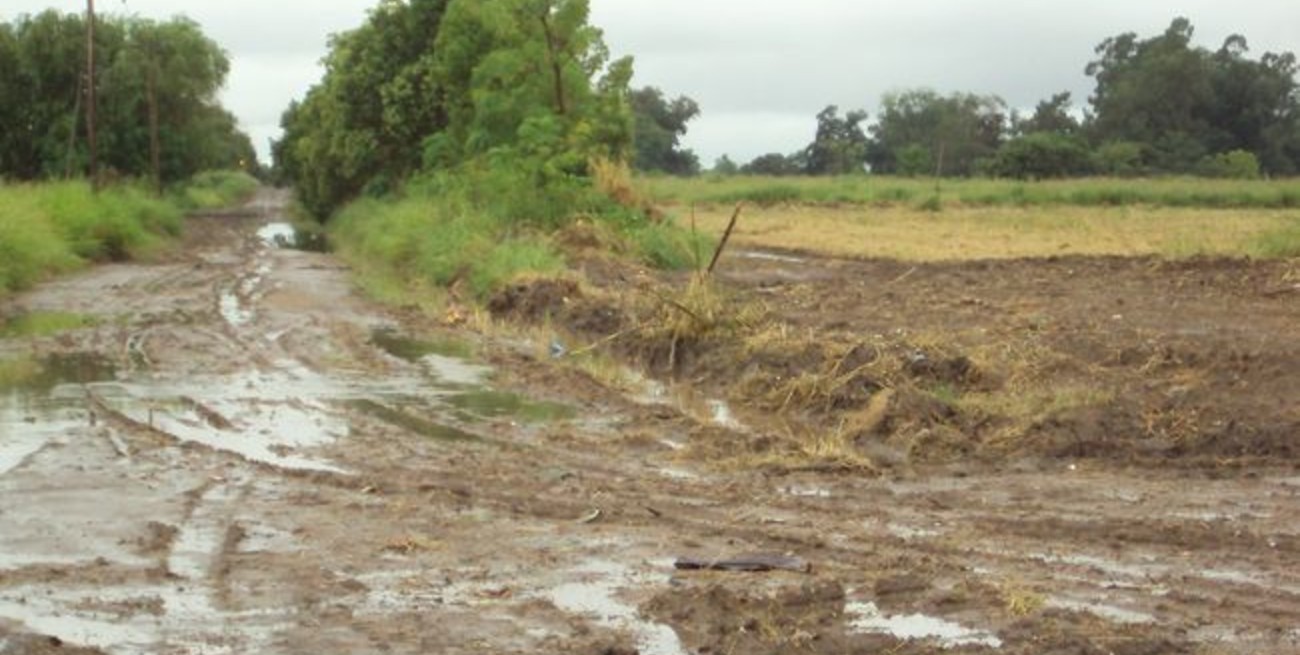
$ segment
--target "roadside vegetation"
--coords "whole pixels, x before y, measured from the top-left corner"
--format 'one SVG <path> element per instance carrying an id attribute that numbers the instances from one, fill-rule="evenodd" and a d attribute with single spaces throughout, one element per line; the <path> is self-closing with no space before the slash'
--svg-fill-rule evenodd
<path id="1" fill-rule="evenodd" d="M 51 9 L 35 15 L 20 15 L 0 23 L 0 126 L 0 229 L 0 298 L 54 275 L 93 263 L 151 256 L 182 229 L 183 213 L 233 204 L 249 196 L 257 186 L 257 161 L 251 142 L 217 98 L 231 65 L 225 52 L 193 22 L 182 17 L 160 22 L 132 16 L 102 15 L 95 22 L 95 69 L 87 75 L 86 17 Z M 91 172 L 90 158 L 87 78 L 95 83 L 98 169 Z"/>
<path id="2" fill-rule="evenodd" d="M 0 185 L 0 296 L 24 289 L 51 276 L 76 270 L 91 263 L 141 258 L 156 254 L 167 240 L 178 235 L 183 227 L 183 216 L 186 211 L 231 205 L 247 197 L 258 183 L 246 174 L 222 172 L 198 176 L 191 185 L 180 185 L 161 199 L 142 186 L 119 184 L 96 192 L 84 181 Z"/>

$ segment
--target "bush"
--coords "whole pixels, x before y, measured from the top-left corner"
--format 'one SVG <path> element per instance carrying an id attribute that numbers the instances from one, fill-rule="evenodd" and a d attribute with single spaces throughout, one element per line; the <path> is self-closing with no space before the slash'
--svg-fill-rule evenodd
<path id="1" fill-rule="evenodd" d="M 1116 177 L 1131 177 L 1143 174 L 1144 147 L 1138 143 L 1122 141 L 1112 141 L 1101 145 L 1095 150 L 1093 166 L 1096 171 L 1104 175 Z"/>
<path id="2" fill-rule="evenodd" d="M 1030 179 L 1062 178 L 1087 174 L 1092 170 L 1091 154 L 1086 144 L 1079 138 L 1053 133 L 1033 133 L 1003 144 L 992 162 L 990 172 L 995 176 Z"/>
<path id="3" fill-rule="evenodd" d="M 0 294 L 22 289 L 52 275 L 69 271 L 92 261 L 121 260 L 146 254 L 160 245 L 166 236 L 179 234 L 183 216 L 177 205 L 153 197 L 142 189 L 129 186 L 110 187 L 95 194 L 84 181 L 37 185 L 0 186 Z"/>
<path id="4" fill-rule="evenodd" d="M 211 209 L 231 206 L 246 200 L 255 192 L 260 184 L 256 179 L 241 171 L 222 170 L 201 172 L 172 193 L 175 203 L 187 210 Z"/>
<path id="5" fill-rule="evenodd" d="M 1205 176 L 1219 178 L 1252 180 L 1261 178 L 1261 168 L 1259 160 L 1253 153 L 1242 150 L 1235 150 L 1207 157 L 1200 162 L 1199 173 Z"/>

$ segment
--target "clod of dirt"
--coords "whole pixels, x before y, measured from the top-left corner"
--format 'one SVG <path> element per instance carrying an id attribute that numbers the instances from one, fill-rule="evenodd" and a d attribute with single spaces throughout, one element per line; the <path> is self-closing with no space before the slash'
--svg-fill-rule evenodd
<path id="1" fill-rule="evenodd" d="M 796 584 L 776 578 L 764 585 L 754 585 L 749 577 L 749 582 L 719 582 L 700 587 L 689 586 L 662 593 L 641 608 L 643 612 L 673 627 L 692 652 L 772 654 L 808 651 L 823 652 L 857 652 L 847 646 L 842 615 L 845 601 L 845 589 L 835 580 L 817 580 Z"/>
<path id="2" fill-rule="evenodd" d="M 568 304 L 583 296 L 578 284 L 572 280 L 549 278 L 539 278 L 515 283 L 496 293 L 488 302 L 488 309 L 495 317 L 512 319 L 532 323 L 560 314 Z"/>

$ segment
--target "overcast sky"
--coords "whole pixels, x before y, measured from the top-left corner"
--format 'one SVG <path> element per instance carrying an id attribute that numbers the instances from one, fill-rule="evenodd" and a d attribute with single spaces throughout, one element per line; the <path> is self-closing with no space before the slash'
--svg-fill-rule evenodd
<path id="1" fill-rule="evenodd" d="M 607 43 L 616 55 L 635 55 L 638 86 L 654 85 L 671 95 L 685 94 L 698 101 L 703 111 L 686 140 L 708 166 L 723 153 L 742 163 L 762 153 L 794 151 L 811 141 L 817 112 L 829 104 L 875 111 L 884 92 L 915 87 L 998 94 L 1013 107 L 1029 108 L 1059 90 L 1073 91 L 1077 104 L 1085 103 L 1092 83 L 1082 72 L 1098 43 L 1109 36 L 1132 30 L 1145 37 L 1160 33 L 1176 15 L 1191 18 L 1199 44 L 1216 49 L 1230 33 L 1246 35 L 1254 56 L 1270 51 L 1300 51 L 1300 0 L 907 0 L 592 0 L 593 22 L 605 30 Z M 185 13 L 231 54 L 232 70 L 223 98 L 265 157 L 269 140 L 277 136 L 280 111 L 318 80 L 329 34 L 360 25 L 373 0 L 97 0 L 97 11 L 131 13 L 157 19 Z M 3 0 L 0 20 L 49 8 L 84 11 L 82 0 Z"/>

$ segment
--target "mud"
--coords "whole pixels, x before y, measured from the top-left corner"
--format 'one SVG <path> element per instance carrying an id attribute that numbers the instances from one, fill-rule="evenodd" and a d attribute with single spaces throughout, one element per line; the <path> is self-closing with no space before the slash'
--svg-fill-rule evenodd
<path id="1" fill-rule="evenodd" d="M 0 340 L 0 354 L 43 363 L 29 382 L 0 390 L 0 653 L 847 653 L 1176 653 L 1253 654 L 1300 652 L 1300 487 L 1294 462 L 1297 304 L 1279 289 L 1294 271 L 1279 263 L 1074 260 L 919 267 L 781 255 L 724 259 L 730 294 L 765 306 L 786 337 L 748 340 L 750 360 L 728 355 L 723 337 L 683 343 L 674 370 L 648 368 L 650 382 L 619 391 L 565 357 L 546 357 L 548 344 L 447 329 L 356 295 L 345 266 L 330 254 L 280 246 L 285 198 L 267 191 L 244 212 L 192 218 L 184 245 L 162 263 L 108 265 L 7 301 L 16 310 L 69 312 L 97 320 L 50 338 Z M 538 294 L 519 286 L 497 304 L 499 312 L 587 328 L 562 337 L 571 346 L 651 318 L 608 300 L 601 288 L 551 284 Z M 1111 392 L 1024 423 L 990 405 L 976 413 L 971 397 L 1093 380 Z M 772 553 L 810 563 L 810 572 L 678 571 L 676 559 L 721 560 L 748 553 Z M 860 440 L 839 442 L 838 459 L 800 454 L 794 444 L 852 414 Z M 1032 353 L 1033 379 L 983 347 Z M 824 370 L 837 385 L 788 382 Z M 649 352 L 614 341 L 611 353 Z"/>

